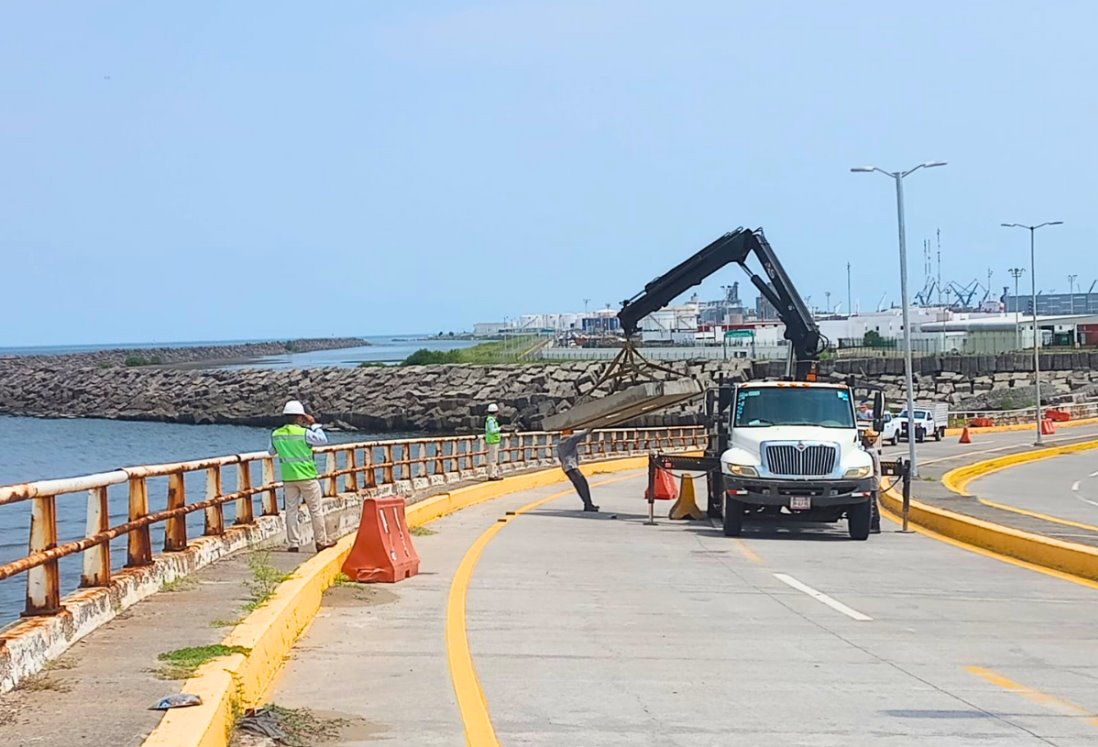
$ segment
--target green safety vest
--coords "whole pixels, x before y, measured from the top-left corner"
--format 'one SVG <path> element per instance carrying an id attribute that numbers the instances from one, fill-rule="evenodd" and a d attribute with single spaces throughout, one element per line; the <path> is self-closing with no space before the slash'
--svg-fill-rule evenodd
<path id="1" fill-rule="evenodd" d="M 488 444 L 498 444 L 501 440 L 501 429 L 495 416 L 489 415 L 486 420 L 485 427 L 485 442 Z"/>
<path id="2" fill-rule="evenodd" d="M 312 449 L 308 443 L 305 436 L 307 429 L 299 425 L 289 424 L 275 430 L 272 434 L 272 444 L 278 456 L 280 462 L 282 481 L 289 482 L 318 479 L 318 474 Z"/>

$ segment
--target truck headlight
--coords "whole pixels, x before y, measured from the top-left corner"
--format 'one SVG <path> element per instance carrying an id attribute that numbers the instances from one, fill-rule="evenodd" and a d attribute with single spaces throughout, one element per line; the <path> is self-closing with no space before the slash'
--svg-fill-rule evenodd
<path id="1" fill-rule="evenodd" d="M 732 475 L 743 477 L 757 477 L 758 473 L 756 468 L 750 466 L 734 464 L 727 464 L 726 467 L 728 473 Z"/>
<path id="2" fill-rule="evenodd" d="M 872 472 L 872 467 L 866 466 L 857 467 L 847 470 L 844 475 L 844 478 L 849 479 L 859 479 L 871 476 Z"/>

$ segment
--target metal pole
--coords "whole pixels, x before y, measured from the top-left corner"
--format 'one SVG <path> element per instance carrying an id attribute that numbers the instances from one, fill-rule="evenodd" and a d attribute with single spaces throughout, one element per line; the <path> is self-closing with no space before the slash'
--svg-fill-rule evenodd
<path id="1" fill-rule="evenodd" d="M 854 308 L 852 303 L 851 280 L 851 263 L 847 262 L 847 274 L 848 296 L 848 311 L 847 313 L 848 317 L 853 316 L 854 312 Z"/>
<path id="2" fill-rule="evenodd" d="M 1042 445 L 1041 420 L 1040 360 L 1039 362 L 1041 337 L 1038 327 L 1037 301 L 1035 271 L 1035 233 L 1036 227 L 1030 227 L 1031 239 L 1031 288 L 1033 307 L 1034 354 L 1036 398 L 1035 418 L 1036 434 L 1036 445 Z"/>
<path id="3" fill-rule="evenodd" d="M 901 280 L 901 295 L 905 353 L 905 378 L 907 407 L 908 447 L 911 475 L 917 477 L 916 445 L 916 436 L 914 414 L 914 396 L 913 367 L 907 279 L 906 239 L 903 200 L 902 172 L 894 172 L 893 176 L 896 182 L 899 241 Z"/>

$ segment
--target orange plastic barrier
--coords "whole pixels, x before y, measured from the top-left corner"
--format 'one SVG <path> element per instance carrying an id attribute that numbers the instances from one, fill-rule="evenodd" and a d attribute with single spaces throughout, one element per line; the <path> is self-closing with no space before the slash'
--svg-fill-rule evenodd
<path id="1" fill-rule="evenodd" d="M 662 468 L 657 468 L 655 472 L 654 485 L 654 495 L 650 495 L 650 490 L 646 489 L 645 495 L 645 499 L 658 500 L 676 500 L 678 497 L 678 490 L 675 482 L 674 477 L 670 471 Z"/>
<path id="2" fill-rule="evenodd" d="M 1051 435 L 1055 433 L 1055 427 L 1052 420 L 1046 418 L 1041 421 L 1041 429 L 1040 431 L 1042 435 Z"/>
<path id="3" fill-rule="evenodd" d="M 984 417 L 979 417 L 977 418 L 972 418 L 968 424 L 971 427 L 975 427 L 979 428 L 984 427 L 994 427 L 994 422 L 992 419 Z"/>
<path id="4" fill-rule="evenodd" d="M 1069 413 L 1065 411 L 1056 409 L 1050 409 L 1045 411 L 1045 418 L 1054 422 L 1065 422 L 1070 421 L 1071 417 Z"/>
<path id="5" fill-rule="evenodd" d="M 367 498 L 363 503 L 361 519 L 354 545 L 342 567 L 341 571 L 353 581 L 393 583 L 418 574 L 420 559 L 413 546 L 406 522 L 404 498 L 399 497 L 387 498 Z"/>
<path id="6" fill-rule="evenodd" d="M 968 444 L 972 443 L 970 435 L 968 426 L 965 426 L 958 443 L 964 444 Z"/>

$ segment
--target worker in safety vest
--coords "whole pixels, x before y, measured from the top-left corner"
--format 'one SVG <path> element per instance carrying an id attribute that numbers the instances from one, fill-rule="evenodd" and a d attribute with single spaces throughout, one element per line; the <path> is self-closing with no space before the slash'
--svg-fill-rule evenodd
<path id="1" fill-rule="evenodd" d="M 881 533 L 878 499 L 881 481 L 881 468 L 880 451 L 877 443 L 879 434 L 872 427 L 864 431 L 862 437 L 863 447 L 869 454 L 873 463 L 874 481 L 874 492 L 871 501 L 871 513 L 870 532 L 876 534 Z"/>
<path id="2" fill-rule="evenodd" d="M 278 456 L 284 490 L 288 552 L 298 552 L 301 543 L 300 528 L 300 504 L 303 500 L 307 505 L 313 529 L 315 547 L 318 552 L 335 545 L 335 541 L 329 541 L 322 513 L 322 492 L 312 447 L 327 444 L 327 437 L 312 415 L 307 414 L 301 402 L 294 400 L 286 403 L 282 413 L 286 420 L 286 424 L 272 432 L 270 453 Z"/>
<path id="3" fill-rule="evenodd" d="M 587 512 L 599 512 L 599 507 L 592 502 L 590 488 L 586 479 L 579 468 L 579 458 L 578 451 L 579 445 L 589 434 L 590 430 L 583 430 L 573 433 L 572 429 L 565 429 L 562 433 L 557 452 L 562 469 L 572 483 L 583 503 L 583 510 Z"/>
<path id="4" fill-rule="evenodd" d="M 490 480 L 501 480 L 499 469 L 499 454 L 502 430 L 497 417 L 499 407 L 493 403 L 488 406 L 488 415 L 485 422 L 485 441 L 487 448 L 487 454 L 488 476 Z"/>

